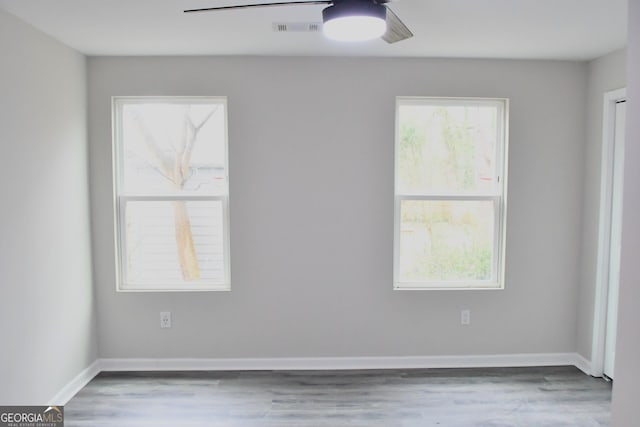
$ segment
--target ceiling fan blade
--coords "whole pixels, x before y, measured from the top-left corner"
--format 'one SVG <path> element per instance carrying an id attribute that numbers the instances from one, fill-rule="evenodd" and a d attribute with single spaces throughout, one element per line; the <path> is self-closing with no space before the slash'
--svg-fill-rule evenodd
<path id="1" fill-rule="evenodd" d="M 413 33 L 409 29 L 391 9 L 387 6 L 386 15 L 387 31 L 382 37 L 383 40 L 390 44 L 394 43 L 413 37 Z"/>
<path id="2" fill-rule="evenodd" d="M 204 8 L 184 10 L 184 13 L 199 12 L 211 11 L 218 10 L 223 10 L 238 9 L 249 8 L 268 7 L 273 6 L 296 5 L 307 5 L 326 4 L 330 4 L 334 2 L 331 0 L 320 0 L 318 1 L 291 1 L 270 3 L 254 4 L 248 4 L 227 6 Z"/>

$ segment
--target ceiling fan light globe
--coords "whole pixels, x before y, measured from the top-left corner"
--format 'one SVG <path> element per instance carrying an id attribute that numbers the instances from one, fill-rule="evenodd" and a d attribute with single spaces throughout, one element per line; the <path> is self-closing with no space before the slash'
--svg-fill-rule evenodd
<path id="1" fill-rule="evenodd" d="M 341 0 L 335 2 L 330 6 L 323 10 L 323 31 L 326 37 L 334 40 L 343 41 L 362 41 L 374 39 L 383 35 L 386 31 L 387 26 L 386 21 L 387 10 L 385 6 L 377 3 L 372 0 Z"/>
<path id="2" fill-rule="evenodd" d="M 370 40 L 381 37 L 386 31 L 386 23 L 384 19 L 378 17 L 368 16 L 348 16 L 331 19 L 323 24 L 323 31 L 325 36 L 333 40 L 349 42 L 354 42 Z"/>

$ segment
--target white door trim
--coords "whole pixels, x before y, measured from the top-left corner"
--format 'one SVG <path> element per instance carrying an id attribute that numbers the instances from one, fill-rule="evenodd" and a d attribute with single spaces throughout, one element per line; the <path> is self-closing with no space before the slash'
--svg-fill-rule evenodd
<path id="1" fill-rule="evenodd" d="M 601 172 L 600 203 L 597 262 L 593 330 L 591 372 L 593 376 L 599 377 L 603 376 L 604 370 L 605 348 L 608 290 L 611 226 L 612 185 L 614 172 L 615 107 L 617 102 L 626 100 L 626 89 L 624 88 L 605 93 L 604 97 Z"/>

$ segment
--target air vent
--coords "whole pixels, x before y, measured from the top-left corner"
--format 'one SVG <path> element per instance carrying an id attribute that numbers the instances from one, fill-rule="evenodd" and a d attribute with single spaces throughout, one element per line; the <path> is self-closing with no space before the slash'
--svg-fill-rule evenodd
<path id="1" fill-rule="evenodd" d="M 289 22 L 285 23 L 273 23 L 273 31 L 276 32 L 320 32 L 322 27 L 322 23 L 318 22 Z"/>

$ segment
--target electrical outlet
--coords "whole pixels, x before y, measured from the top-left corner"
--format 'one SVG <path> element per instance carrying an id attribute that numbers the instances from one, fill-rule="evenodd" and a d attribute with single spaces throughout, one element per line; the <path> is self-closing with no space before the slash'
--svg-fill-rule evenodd
<path id="1" fill-rule="evenodd" d="M 171 319 L 171 312 L 160 312 L 160 327 L 163 328 L 171 328 L 172 324 Z"/>
<path id="2" fill-rule="evenodd" d="M 471 322 L 471 315 L 470 310 L 461 310 L 461 325 L 469 325 Z"/>

